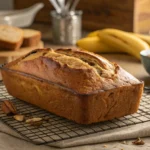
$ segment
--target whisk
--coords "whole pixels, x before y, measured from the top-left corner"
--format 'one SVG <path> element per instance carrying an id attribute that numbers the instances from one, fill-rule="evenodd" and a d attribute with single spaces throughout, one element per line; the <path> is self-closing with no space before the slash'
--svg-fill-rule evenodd
<path id="1" fill-rule="evenodd" d="M 79 0 L 49 0 L 55 9 L 57 13 L 62 15 L 66 15 L 70 12 L 74 12 L 76 8 L 77 4 L 78 6 Z"/>

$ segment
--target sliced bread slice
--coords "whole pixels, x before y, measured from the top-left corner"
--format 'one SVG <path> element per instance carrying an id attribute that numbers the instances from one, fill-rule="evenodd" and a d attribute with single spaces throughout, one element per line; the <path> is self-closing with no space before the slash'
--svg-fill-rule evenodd
<path id="1" fill-rule="evenodd" d="M 23 29 L 24 33 L 24 38 L 22 46 L 24 47 L 37 46 L 39 43 L 41 39 L 41 32 L 37 30 L 29 29 Z"/>
<path id="2" fill-rule="evenodd" d="M 0 48 L 5 49 L 14 50 L 19 49 L 22 44 L 23 40 L 23 30 L 19 28 L 10 26 L 8 25 L 0 25 Z"/>

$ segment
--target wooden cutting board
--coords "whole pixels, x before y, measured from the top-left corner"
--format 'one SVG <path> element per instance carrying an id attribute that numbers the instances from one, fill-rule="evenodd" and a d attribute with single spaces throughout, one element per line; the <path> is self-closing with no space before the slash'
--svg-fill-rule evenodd
<path id="1" fill-rule="evenodd" d="M 15 51 L 12 51 L 0 50 L 0 64 L 6 63 L 11 61 L 17 58 L 26 54 L 35 49 L 42 48 L 44 47 L 44 44 L 41 40 L 40 42 L 37 46 L 29 47 L 22 47 L 19 49 Z"/>

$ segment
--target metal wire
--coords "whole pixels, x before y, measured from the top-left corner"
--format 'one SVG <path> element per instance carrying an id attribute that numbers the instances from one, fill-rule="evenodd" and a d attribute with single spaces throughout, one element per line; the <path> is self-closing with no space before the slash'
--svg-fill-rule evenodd
<path id="1" fill-rule="evenodd" d="M 44 144 L 51 143 L 64 140 L 87 135 L 114 129 L 141 123 L 150 121 L 150 94 L 146 93 L 144 93 L 142 99 L 140 107 L 137 113 L 116 119 L 115 119 L 111 121 L 107 121 L 90 125 L 80 125 L 68 120 L 61 117 L 55 115 L 25 102 L 12 97 L 7 92 L 5 87 L 1 81 L 0 84 L 0 102 L 7 99 L 11 100 L 14 103 L 18 110 L 20 114 L 24 114 L 25 116 L 42 117 L 48 117 L 50 121 L 44 121 L 42 125 L 39 127 L 32 126 L 23 122 L 16 121 L 13 117 L 9 116 L 6 116 L 0 109 L 0 118 L 3 122 L 21 135 L 26 138 L 30 141 L 36 144 Z"/>

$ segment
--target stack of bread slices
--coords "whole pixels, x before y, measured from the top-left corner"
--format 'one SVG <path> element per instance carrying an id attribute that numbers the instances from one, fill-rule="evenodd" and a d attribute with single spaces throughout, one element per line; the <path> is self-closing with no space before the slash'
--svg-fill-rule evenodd
<path id="1" fill-rule="evenodd" d="M 6 25 L 0 25 L 0 49 L 5 50 L 3 49 L 8 50 L 19 50 L 21 46 L 22 47 L 30 47 L 37 46 L 41 40 L 41 32 L 36 30 L 30 29 L 23 29 L 19 28 Z"/>

